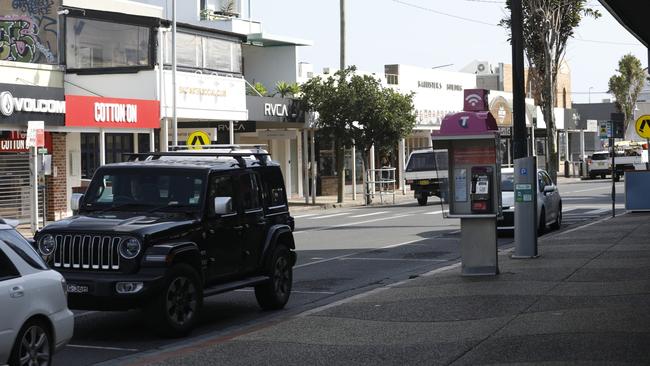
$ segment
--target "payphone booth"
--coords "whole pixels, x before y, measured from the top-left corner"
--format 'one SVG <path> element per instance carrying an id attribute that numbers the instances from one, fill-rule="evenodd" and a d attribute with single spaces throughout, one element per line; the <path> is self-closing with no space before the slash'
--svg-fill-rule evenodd
<path id="1" fill-rule="evenodd" d="M 433 150 L 447 150 L 449 212 L 446 217 L 461 219 L 461 246 L 462 276 L 495 275 L 499 273 L 497 255 L 497 220 L 501 215 L 500 139 L 496 121 L 488 109 L 487 97 L 488 90 L 465 90 L 465 107 L 463 112 L 449 115 L 443 119 L 440 130 L 432 134 Z"/>

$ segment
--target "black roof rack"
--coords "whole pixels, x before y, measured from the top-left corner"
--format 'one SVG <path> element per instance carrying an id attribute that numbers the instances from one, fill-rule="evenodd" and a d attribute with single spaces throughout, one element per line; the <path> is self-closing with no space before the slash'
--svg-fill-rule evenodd
<path id="1" fill-rule="evenodd" d="M 195 157 L 199 156 L 206 157 L 230 157 L 236 160 L 239 166 L 243 168 L 247 166 L 244 157 L 254 156 L 257 160 L 257 163 L 262 166 L 267 165 L 267 158 L 271 155 L 267 152 L 261 150 L 252 152 L 247 151 L 213 152 L 196 152 L 184 151 L 162 152 L 134 153 L 125 153 L 124 155 L 129 157 L 127 161 L 131 162 L 153 160 L 157 160 L 164 156 L 179 157 Z"/>

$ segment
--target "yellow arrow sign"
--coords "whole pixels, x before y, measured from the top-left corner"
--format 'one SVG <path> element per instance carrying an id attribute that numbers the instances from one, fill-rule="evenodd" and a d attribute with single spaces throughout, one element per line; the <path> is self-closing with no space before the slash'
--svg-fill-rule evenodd
<path id="1" fill-rule="evenodd" d="M 650 138 L 650 115 L 643 115 L 637 119 L 635 124 L 635 128 L 638 135 L 643 138 L 648 139 Z"/>
<path id="2" fill-rule="evenodd" d="M 186 141 L 186 145 L 188 146 L 188 149 L 198 150 L 202 149 L 204 145 L 210 145 L 210 138 L 208 134 L 202 131 L 196 131 L 189 135 Z"/>

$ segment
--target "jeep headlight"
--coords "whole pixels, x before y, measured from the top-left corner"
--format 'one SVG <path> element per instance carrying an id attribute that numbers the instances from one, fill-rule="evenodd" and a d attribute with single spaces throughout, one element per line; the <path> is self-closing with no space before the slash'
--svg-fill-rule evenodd
<path id="1" fill-rule="evenodd" d="M 119 248 L 119 252 L 121 256 L 125 259 L 132 259 L 136 257 L 141 251 L 142 247 L 141 243 L 138 239 L 134 238 L 126 238 L 121 241 Z"/>
<path id="2" fill-rule="evenodd" d="M 38 243 L 38 247 L 39 253 L 43 256 L 50 256 L 54 251 L 56 247 L 56 243 L 55 239 L 52 235 L 48 234 L 46 234 L 39 239 Z"/>

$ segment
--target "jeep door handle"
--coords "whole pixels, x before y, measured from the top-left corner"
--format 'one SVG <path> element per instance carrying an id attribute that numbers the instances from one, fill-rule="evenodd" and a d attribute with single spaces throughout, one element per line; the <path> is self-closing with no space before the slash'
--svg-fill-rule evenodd
<path id="1" fill-rule="evenodd" d="M 265 220 L 259 220 L 258 222 L 257 220 L 257 225 L 259 226 L 263 226 L 267 224 L 267 221 Z"/>
<path id="2" fill-rule="evenodd" d="M 10 297 L 13 298 L 20 298 L 24 296 L 24 288 L 21 286 L 14 286 L 10 291 Z"/>
<path id="3" fill-rule="evenodd" d="M 242 225 L 238 225 L 240 226 L 234 226 L 233 229 L 237 231 L 241 231 L 244 230 L 244 226 Z"/>

